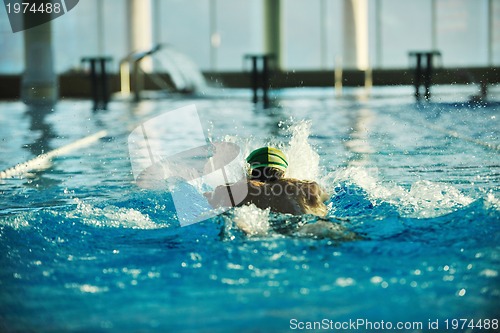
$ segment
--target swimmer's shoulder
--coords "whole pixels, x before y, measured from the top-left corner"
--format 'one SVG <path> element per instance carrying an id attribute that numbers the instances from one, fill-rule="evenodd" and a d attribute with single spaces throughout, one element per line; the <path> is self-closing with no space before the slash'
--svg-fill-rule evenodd
<path id="1" fill-rule="evenodd" d="M 300 188 L 301 192 L 304 196 L 313 200 L 314 201 L 318 201 L 323 202 L 328 200 L 329 196 L 325 190 L 317 182 L 309 180 L 301 180 L 293 178 L 285 178 L 278 180 L 290 185 L 296 186 Z"/>
<path id="2" fill-rule="evenodd" d="M 316 182 L 311 180 L 301 180 L 293 178 L 283 178 L 276 181 L 279 182 L 283 182 L 281 183 L 292 185 L 306 189 L 312 193 L 310 194 L 318 193 L 323 190 L 321 186 Z"/>

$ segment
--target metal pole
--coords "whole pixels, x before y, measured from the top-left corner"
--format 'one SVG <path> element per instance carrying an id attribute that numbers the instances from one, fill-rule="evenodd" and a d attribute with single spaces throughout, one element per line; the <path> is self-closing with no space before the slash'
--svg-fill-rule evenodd
<path id="1" fill-rule="evenodd" d="M 415 96 L 418 101 L 420 98 L 420 94 L 419 92 L 421 81 L 422 70 L 421 65 L 421 58 L 422 54 L 421 53 L 417 53 L 416 55 L 416 59 L 415 78 L 415 83 L 414 81 L 415 89 Z"/>
<path id="2" fill-rule="evenodd" d="M 89 59 L 90 65 L 91 85 L 91 91 L 93 99 L 93 109 L 96 110 L 98 109 L 99 99 L 98 92 L 98 88 L 97 86 L 99 82 L 98 82 L 96 70 L 96 60 L 98 59 L 92 58 Z"/>
<path id="3" fill-rule="evenodd" d="M 141 60 L 135 60 L 133 64 L 133 73 L 134 81 L 133 79 L 134 86 L 133 84 L 134 96 L 134 100 L 137 102 L 141 101 L 140 100 L 140 93 L 142 89 L 142 76 L 140 72 L 140 68 L 139 61 Z"/>
<path id="4" fill-rule="evenodd" d="M 106 63 L 107 59 L 103 57 L 103 58 L 100 59 L 101 71 L 101 91 L 102 97 L 101 95 L 102 101 L 102 108 L 105 109 L 107 108 L 107 104 L 109 100 L 109 95 L 107 79 L 106 67 Z"/>
<path id="5" fill-rule="evenodd" d="M 431 96 L 430 90 L 432 75 L 432 68 L 433 52 L 429 52 L 425 54 L 427 58 L 426 60 L 426 64 L 425 79 L 425 100 L 429 100 Z"/>
<path id="6" fill-rule="evenodd" d="M 263 55 L 262 58 L 263 63 L 262 76 L 262 81 L 263 99 L 264 107 L 267 107 L 269 104 L 268 92 L 269 88 L 269 71 L 268 64 L 269 56 L 267 55 Z"/>
<path id="7" fill-rule="evenodd" d="M 257 60 L 257 56 L 251 56 L 252 64 L 252 80 L 253 98 L 253 102 L 257 104 L 258 98 L 257 92 L 258 88 L 258 75 Z"/>

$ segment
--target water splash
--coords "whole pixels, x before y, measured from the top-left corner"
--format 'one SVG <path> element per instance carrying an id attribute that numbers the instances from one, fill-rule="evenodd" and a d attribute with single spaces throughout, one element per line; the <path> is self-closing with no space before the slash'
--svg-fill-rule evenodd
<path id="1" fill-rule="evenodd" d="M 269 224 L 269 217 L 270 209 L 263 210 L 256 207 L 256 206 L 252 204 L 235 208 L 233 215 L 233 221 L 236 226 L 241 230 L 245 232 L 249 236 L 263 236 L 267 235 L 270 227 Z"/>
<path id="2" fill-rule="evenodd" d="M 368 195 L 373 205 L 378 205 L 383 202 L 388 203 L 396 207 L 400 214 L 406 217 L 423 218 L 435 217 L 446 214 L 471 204 L 474 200 L 467 196 L 451 185 L 432 182 L 425 180 L 415 182 L 408 190 L 401 186 L 396 184 L 385 182 L 380 178 L 377 168 L 359 167 L 349 167 L 336 173 L 334 183 L 338 184 L 343 182 L 354 183 L 365 191 Z"/>
<path id="3" fill-rule="evenodd" d="M 263 210 L 252 204 L 239 207 L 236 207 L 229 213 L 222 215 L 222 221 L 223 225 L 221 235 L 223 240 L 232 240 L 246 236 L 252 236 L 261 237 L 269 235 L 270 226 L 269 219 L 270 211 L 269 209 Z"/>
<path id="4" fill-rule="evenodd" d="M 26 213 L 22 213 L 18 215 L 11 216 L 7 216 L 2 218 L 0 218 L 0 227 L 6 226 L 11 228 L 15 230 L 25 229 L 31 227 L 30 221 L 35 219 L 34 213 L 32 212 L 28 212 Z"/>
<path id="5" fill-rule="evenodd" d="M 75 198 L 74 200 L 77 205 L 75 209 L 67 214 L 69 218 L 76 218 L 84 224 L 99 227 L 123 228 L 140 229 L 159 229 L 167 226 L 155 222 L 148 216 L 135 209 L 129 208 L 121 208 L 114 206 L 107 206 L 103 208 L 96 207 L 90 204 L 86 203 L 79 199 Z"/>
<path id="6" fill-rule="evenodd" d="M 500 199 L 496 198 L 494 194 L 491 191 L 487 193 L 486 198 L 484 204 L 486 209 L 493 209 L 497 211 L 500 211 Z"/>
<path id="7" fill-rule="evenodd" d="M 283 150 L 287 157 L 289 165 L 284 177 L 311 180 L 318 180 L 320 173 L 320 159 L 318 154 L 313 148 L 308 141 L 312 125 L 310 121 L 303 120 L 294 123 L 290 123 L 283 128 L 288 139 L 289 137 L 289 142 L 279 141 L 275 139 L 263 143 L 264 145 L 276 147 Z M 270 229 L 270 209 L 262 210 L 253 205 L 233 208 L 232 214 L 224 216 L 225 224 L 225 239 L 232 239 L 236 237 L 235 228 L 249 236 L 265 236 L 269 235 Z M 236 143 L 241 147 L 243 156 L 247 156 L 252 150 L 262 145 L 257 138 L 243 138 L 235 136 L 225 136 L 222 141 Z M 283 122 L 278 125 L 283 127 Z"/>
<path id="8" fill-rule="evenodd" d="M 295 122 L 291 119 L 290 123 L 280 123 L 279 126 L 283 129 L 285 136 L 288 140 L 277 140 L 276 138 L 265 141 L 261 141 L 261 139 L 256 137 L 243 137 L 226 135 L 222 139 L 223 142 L 228 142 L 238 144 L 241 150 L 240 158 L 244 159 L 250 152 L 259 147 L 264 146 L 276 147 L 282 150 L 286 154 L 289 165 L 284 177 L 319 181 L 320 175 L 320 158 L 318 154 L 310 144 L 308 140 L 311 132 L 312 121 L 304 120 Z M 228 176 L 233 175 L 229 169 Z"/>
<path id="9" fill-rule="evenodd" d="M 318 153 L 313 148 L 308 141 L 311 130 L 311 121 L 307 121 L 303 120 L 289 126 L 285 130 L 291 137 L 288 145 L 284 147 L 284 151 L 287 156 L 289 165 L 285 177 L 310 180 L 319 180 L 320 170 L 319 165 L 320 159 Z"/>
<path id="10" fill-rule="evenodd" d="M 446 184 L 436 183 L 424 180 L 415 182 L 411 187 L 406 198 L 408 203 L 419 216 L 417 217 L 437 216 L 466 206 L 472 203 L 473 199 L 463 194 L 456 188 L 451 185 Z"/>
<path id="11" fill-rule="evenodd" d="M 289 164 L 285 177 L 318 181 L 329 193 L 334 193 L 334 188 L 343 183 L 353 183 L 365 192 L 361 195 L 369 200 L 373 206 L 384 204 L 392 205 L 399 214 L 405 217 L 424 218 L 434 217 L 446 214 L 466 206 L 473 202 L 473 199 L 465 195 L 451 185 L 432 182 L 424 180 L 416 182 L 408 189 L 400 185 L 384 181 L 376 167 L 370 167 L 366 164 L 349 164 L 348 168 L 328 173 L 322 172 L 319 155 L 309 142 L 309 136 L 311 132 L 311 122 L 304 120 L 295 123 L 292 119 L 290 123 L 280 123 L 289 141 L 267 142 L 267 144 L 281 148 L 287 156 Z M 269 218 L 256 207 L 252 208 L 236 209 L 234 219 L 240 222 L 235 224 L 249 234 L 262 234 L 266 228 L 262 229 L 262 219 Z M 226 138 L 232 142 L 236 141 L 243 146 L 243 151 L 251 151 L 254 142 L 236 137 Z M 253 221 L 249 216 L 255 216 Z"/>

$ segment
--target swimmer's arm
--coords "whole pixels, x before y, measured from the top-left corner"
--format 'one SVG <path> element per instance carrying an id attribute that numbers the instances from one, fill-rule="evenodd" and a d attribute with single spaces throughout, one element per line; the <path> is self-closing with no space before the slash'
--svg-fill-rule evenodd
<path id="1" fill-rule="evenodd" d="M 228 192 L 228 188 L 231 188 L 231 185 L 220 185 L 212 192 L 206 192 L 203 194 L 207 199 L 207 200 L 211 206 L 215 208 L 226 207 L 230 207 L 232 206 L 231 202 L 226 202 L 229 198 L 227 194 Z"/>

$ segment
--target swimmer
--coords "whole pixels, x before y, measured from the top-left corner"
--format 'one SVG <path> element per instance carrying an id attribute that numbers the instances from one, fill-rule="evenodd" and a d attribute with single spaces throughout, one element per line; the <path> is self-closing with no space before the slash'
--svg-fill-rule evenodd
<path id="1" fill-rule="evenodd" d="M 249 166 L 249 170 L 247 182 L 240 182 L 235 184 L 218 186 L 213 193 L 205 193 L 206 198 L 212 206 L 216 208 L 223 207 L 231 207 L 232 205 L 227 195 L 228 192 L 238 193 L 242 193 L 240 186 L 248 186 L 248 194 L 237 206 L 253 204 L 259 208 L 264 209 L 270 208 L 273 212 L 296 215 L 310 214 L 323 217 L 327 214 L 327 208 L 324 203 L 329 197 L 327 193 L 322 189 L 320 185 L 313 181 L 307 181 L 284 177 L 288 164 L 285 154 L 278 149 L 270 147 L 263 147 L 253 151 L 246 159 Z"/>
<path id="2" fill-rule="evenodd" d="M 286 220 L 270 221 L 271 227 L 280 234 L 299 237 L 327 238 L 336 241 L 350 241 L 360 239 L 358 235 L 339 224 L 323 218 L 326 216 L 328 209 L 324 202 L 328 200 L 329 196 L 321 186 L 315 182 L 284 177 L 288 164 L 285 154 L 278 149 L 270 147 L 263 147 L 253 151 L 246 159 L 249 166 L 248 180 L 234 184 L 219 186 L 211 193 L 205 193 L 205 197 L 214 208 L 233 206 L 227 193 L 246 193 L 240 186 L 247 186 L 248 194 L 237 206 L 253 204 L 260 209 L 269 209 L 274 212 L 295 215 Z M 312 224 L 309 218 L 301 218 L 306 214 L 318 216 Z M 252 234 L 249 230 L 243 229 L 245 233 Z"/>
<path id="3" fill-rule="evenodd" d="M 269 221 L 272 229 L 281 234 L 299 237 L 328 238 L 336 241 L 353 240 L 358 239 L 358 236 L 341 225 L 324 218 L 328 210 L 324 202 L 330 198 L 317 182 L 284 177 L 288 164 L 285 154 L 278 149 L 270 147 L 262 147 L 252 152 L 246 159 L 249 167 L 247 177 L 233 184 L 220 185 L 212 192 L 203 193 L 212 208 L 227 208 L 252 204 L 261 209 L 269 209 L 275 213 L 292 214 L 285 220 L 281 219 Z M 178 179 L 189 179 L 188 167 L 180 167 L 174 163 L 174 168 L 167 162 L 157 163 L 143 171 L 136 180 L 138 186 L 148 189 L 169 190 L 164 180 L 170 177 Z M 213 169 L 207 168 L 211 163 L 201 168 L 205 174 Z M 218 148 L 226 153 L 227 144 L 221 144 Z M 310 218 L 303 218 L 302 215 L 316 216 L 312 224 Z M 251 234 L 251 231 L 242 229 L 246 233 Z"/>

